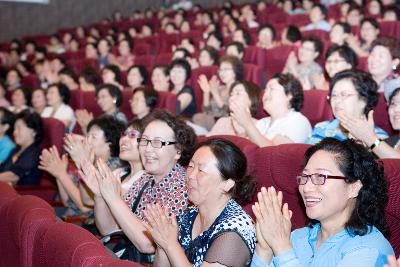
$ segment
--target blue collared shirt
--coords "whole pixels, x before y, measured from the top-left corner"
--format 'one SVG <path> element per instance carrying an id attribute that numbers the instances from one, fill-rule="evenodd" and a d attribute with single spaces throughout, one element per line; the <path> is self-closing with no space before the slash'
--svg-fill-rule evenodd
<path id="1" fill-rule="evenodd" d="M 389 242 L 376 227 L 370 227 L 370 232 L 363 236 L 355 235 L 350 234 L 348 231 L 344 230 L 332 236 L 325 241 L 316 250 L 317 237 L 320 230 L 320 224 L 317 224 L 313 227 L 306 227 L 293 231 L 291 235 L 291 241 L 293 248 L 286 251 L 277 257 L 273 257 L 272 261 L 269 265 L 261 259 L 256 253 L 253 257 L 251 267 L 271 267 L 275 266 L 294 267 L 304 266 L 313 267 L 337 267 L 354 266 L 361 267 L 382 266 L 387 263 L 386 256 L 395 254 Z"/>
<path id="2" fill-rule="evenodd" d="M 9 137 L 8 135 L 4 135 L 0 140 L 0 164 L 6 160 L 14 149 L 15 149 L 15 145 Z"/>
<path id="3" fill-rule="evenodd" d="M 311 144 L 317 144 L 323 139 L 327 137 L 331 137 L 337 139 L 341 141 L 347 140 L 348 138 L 341 130 L 339 120 L 335 119 L 334 120 L 324 121 L 317 124 L 315 126 L 312 132 L 311 136 L 306 142 L 306 143 Z M 389 136 L 388 135 L 384 130 L 380 128 L 375 126 L 375 132 L 379 139 L 385 139 Z"/>

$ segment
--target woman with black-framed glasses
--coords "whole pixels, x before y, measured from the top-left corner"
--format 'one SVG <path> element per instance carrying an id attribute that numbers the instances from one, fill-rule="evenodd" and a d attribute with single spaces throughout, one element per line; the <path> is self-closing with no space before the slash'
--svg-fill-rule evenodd
<path id="1" fill-rule="evenodd" d="M 109 168 L 101 160 L 97 162 L 96 167 L 92 165 L 86 168 L 86 179 L 97 180 L 92 190 L 95 195 L 95 203 L 94 212 L 96 224 L 101 234 L 106 235 L 119 229 L 123 231 L 131 243 L 126 246 L 121 258 L 145 262 L 151 261 L 151 256 L 155 251 L 155 247 L 142 223 L 144 212 L 149 204 L 158 204 L 166 209 L 170 215 L 180 215 L 188 206 L 187 186 L 185 181 L 186 175 L 186 170 L 184 166 L 188 164 L 195 142 L 195 135 L 193 131 L 184 121 L 166 111 L 156 110 L 145 119 L 143 134 L 139 137 L 126 132 L 126 137 L 136 138 L 140 156 L 144 169 L 144 173 L 139 179 L 135 180 L 131 186 L 125 193 L 121 193 L 121 183 L 118 175 L 113 174 Z"/>
<path id="2" fill-rule="evenodd" d="M 291 232 L 291 212 L 287 204 L 282 204 L 282 192 L 276 192 L 273 187 L 267 189 L 263 188 L 258 195 L 258 202 L 252 207 L 257 219 L 257 242 L 256 253 L 253 258 L 252 267 L 270 266 L 382 266 L 386 261 L 386 255 L 394 255 L 393 249 L 385 237 L 388 233 L 388 227 L 384 214 L 384 209 L 388 200 L 387 184 L 384 176 L 383 167 L 376 162 L 372 154 L 362 145 L 357 143 L 353 140 L 340 141 L 332 138 L 326 138 L 316 145 L 308 149 L 305 154 L 305 166 L 301 175 L 297 176 L 297 181 L 310 223 L 308 226 Z"/>

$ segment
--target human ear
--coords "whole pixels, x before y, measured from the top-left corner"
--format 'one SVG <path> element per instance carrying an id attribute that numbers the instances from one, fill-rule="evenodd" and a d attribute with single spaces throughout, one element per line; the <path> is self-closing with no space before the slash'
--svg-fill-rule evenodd
<path id="1" fill-rule="evenodd" d="M 235 183 L 235 181 L 231 179 L 229 179 L 225 181 L 224 180 L 223 191 L 227 193 L 228 192 L 234 187 Z"/>
<path id="2" fill-rule="evenodd" d="M 359 180 L 354 183 L 350 184 L 350 192 L 349 197 L 352 198 L 357 198 L 360 190 L 361 190 L 362 186 L 363 186 L 361 181 Z"/>

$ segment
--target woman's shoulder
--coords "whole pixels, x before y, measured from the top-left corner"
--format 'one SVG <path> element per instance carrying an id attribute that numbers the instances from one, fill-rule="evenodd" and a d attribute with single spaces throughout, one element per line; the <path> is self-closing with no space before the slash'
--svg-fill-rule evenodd
<path id="1" fill-rule="evenodd" d="M 393 249 L 389 242 L 377 228 L 372 227 L 368 233 L 362 236 L 358 235 L 354 235 L 348 234 L 348 238 L 343 244 L 341 250 L 343 254 L 350 253 L 355 251 L 364 249 L 373 250 L 377 251 L 379 254 L 388 255 L 393 255 Z"/>
<path id="2" fill-rule="evenodd" d="M 232 200 L 230 200 L 227 206 L 223 211 L 219 218 L 218 223 L 223 226 L 222 227 L 224 230 L 230 230 L 234 229 L 250 231 L 254 231 L 254 227 L 253 222 L 251 218 L 236 201 Z M 217 228 L 221 228 L 221 227 L 217 227 Z"/>

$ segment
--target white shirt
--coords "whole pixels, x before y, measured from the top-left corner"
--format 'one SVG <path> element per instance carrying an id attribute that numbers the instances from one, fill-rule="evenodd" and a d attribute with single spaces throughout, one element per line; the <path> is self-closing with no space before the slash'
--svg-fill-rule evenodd
<path id="1" fill-rule="evenodd" d="M 53 111 L 53 107 L 47 107 L 42 111 L 41 116 L 41 117 L 45 118 L 50 117 L 63 121 L 69 121 L 71 122 L 68 128 L 67 129 L 68 132 L 72 132 L 73 129 L 75 125 L 76 121 L 75 115 L 73 109 L 69 106 L 65 104 L 63 104 L 56 110 L 55 114 L 52 115 Z"/>
<path id="2" fill-rule="evenodd" d="M 271 117 L 267 117 L 257 121 L 256 126 L 262 135 L 271 140 L 277 135 L 281 135 L 289 138 L 295 143 L 303 143 L 311 136 L 312 128 L 310 123 L 308 119 L 304 115 L 299 112 L 297 112 L 292 109 L 283 117 L 278 119 L 271 124 Z"/>

